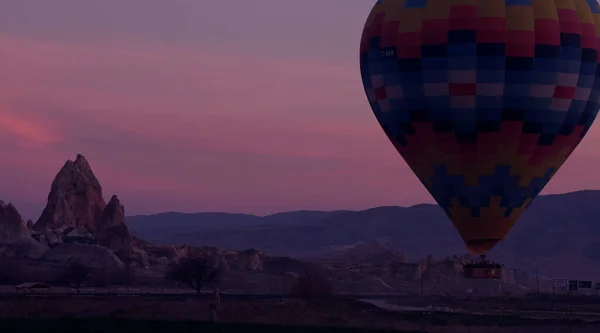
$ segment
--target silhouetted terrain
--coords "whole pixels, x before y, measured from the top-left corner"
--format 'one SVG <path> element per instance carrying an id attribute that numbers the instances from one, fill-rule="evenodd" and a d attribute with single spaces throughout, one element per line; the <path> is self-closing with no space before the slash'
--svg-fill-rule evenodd
<path id="1" fill-rule="evenodd" d="M 0 330 L 10 331 L 17 327 L 19 332 L 72 332 L 74 327 L 83 328 L 91 332 L 238 332 L 378 332 L 419 333 L 432 332 L 455 333 L 513 333 L 517 332 L 540 333 L 563 333 L 568 332 L 587 333 L 598 332 L 599 326 L 597 315 L 584 320 L 574 315 L 568 316 L 564 313 L 521 316 L 512 312 L 490 311 L 485 314 L 474 314 L 421 311 L 391 312 L 361 301 L 337 299 L 319 300 L 282 300 L 242 301 L 223 300 L 224 304 L 217 325 L 205 322 L 208 299 L 197 298 L 177 299 L 148 299 L 140 298 L 102 299 L 53 297 L 44 299 L 34 298 L 22 299 L 15 304 L 0 303 Z M 477 307 L 477 301 L 472 301 L 466 306 Z M 25 316 L 27 320 L 14 319 Z"/>
<path id="2" fill-rule="evenodd" d="M 284 213 L 262 217 L 251 215 L 216 213 L 201 213 L 195 214 L 167 213 L 156 215 L 126 217 L 127 224 L 135 235 L 154 243 L 165 244 L 211 245 L 223 248 L 257 248 L 270 253 L 300 257 L 333 257 L 337 255 L 337 249 L 369 240 L 382 240 L 409 258 L 423 257 L 430 254 L 437 258 L 466 252 L 462 241 L 441 209 L 435 205 L 424 204 L 411 207 L 381 207 L 360 211 L 310 212 L 302 211 Z M 600 272 L 600 225 L 597 221 L 600 213 L 600 191 L 589 190 L 564 194 L 541 196 L 536 199 L 509 234 L 505 241 L 499 244 L 489 255 L 517 267 L 539 268 L 542 273 L 555 276 L 591 278 Z"/>
<path id="3" fill-rule="evenodd" d="M 101 185 L 84 156 L 78 155 L 74 161 L 68 160 L 58 172 L 50 187 L 46 205 L 37 221 L 25 221 L 14 204 L 0 201 L 0 269 L 0 283 L 9 286 L 42 282 L 52 284 L 54 292 L 71 285 L 78 289 L 92 286 L 103 290 L 131 284 L 161 290 L 175 287 L 177 281 L 198 292 L 205 287 L 217 284 L 229 291 L 278 294 L 312 292 L 341 293 L 395 293 L 407 295 L 426 294 L 461 295 L 475 286 L 462 275 L 462 264 L 472 258 L 452 255 L 436 260 L 429 257 L 425 260 L 407 261 L 403 254 L 384 242 L 368 241 L 381 233 L 377 230 L 365 231 L 355 226 L 341 231 L 347 222 L 359 225 L 373 211 L 361 212 L 340 211 L 332 212 L 307 211 L 283 213 L 265 217 L 240 214 L 213 213 L 195 214 L 166 213 L 147 217 L 139 217 L 138 225 L 150 236 L 150 241 L 132 233 L 125 220 L 125 207 L 115 194 L 106 202 Z M 500 283 L 503 292 L 522 295 L 532 288 L 532 276 L 521 270 L 506 270 Z M 280 255 L 287 252 L 305 255 L 303 260 Z M 396 226 L 389 220 L 371 222 L 382 223 L 380 229 Z M 494 285 L 476 291 L 485 295 L 494 292 Z M 308 259 L 311 249 L 322 258 Z M 182 239 L 178 244 L 164 244 L 178 237 Z M 223 245 L 218 247 L 210 246 L 215 240 Z M 347 244 L 348 239 L 361 241 L 355 244 Z M 261 246 L 273 250 L 266 253 Z"/>
<path id="4" fill-rule="evenodd" d="M 127 217 L 127 223 L 143 227 L 139 230 L 150 235 L 155 232 L 169 231 L 175 228 L 196 228 L 217 230 L 224 229 L 250 227 L 248 226 L 267 227 L 276 225 L 280 226 L 285 225 L 290 226 L 305 225 L 320 221 L 329 217 L 349 211 L 335 211 L 331 212 L 319 211 L 293 211 L 291 212 L 279 213 L 263 217 L 247 214 L 237 214 L 216 212 L 196 213 L 188 213 L 168 212 L 152 215 L 139 215 Z M 165 221 L 169 221 L 167 226 Z"/>
<path id="5" fill-rule="evenodd" d="M 361 211 L 305 211 L 281 213 L 265 217 L 241 214 L 213 213 L 190 214 L 170 213 L 125 218 L 125 207 L 115 194 L 105 201 L 101 185 L 84 156 L 78 155 L 74 161 L 68 160 L 57 174 L 50 187 L 46 206 L 37 221 L 24 221 L 15 205 L 0 201 L 0 263 L 5 269 L 0 272 L 0 283 L 11 285 L 34 281 L 49 282 L 54 285 L 90 285 L 100 288 L 130 284 L 153 288 L 173 288 L 176 280 L 199 292 L 207 281 L 190 281 L 191 277 L 211 276 L 211 270 L 228 273 L 208 281 L 217 283 L 225 290 L 258 293 L 287 293 L 307 277 L 317 277 L 319 287 L 335 293 L 396 293 L 406 295 L 461 295 L 474 292 L 483 295 L 495 294 L 497 289 L 513 295 L 521 295 L 537 287 L 538 281 L 531 272 L 537 266 L 544 273 L 569 272 L 569 278 L 579 273 L 582 277 L 596 281 L 595 235 L 600 234 L 592 220 L 595 215 L 594 198 L 599 192 L 589 191 L 539 198 L 505 243 L 500 245 L 494 259 L 507 261 L 501 282 L 479 287 L 463 277 L 463 264 L 473 259 L 459 254 L 465 252 L 462 242 L 440 209 L 433 205 L 420 205 L 412 207 L 382 207 Z M 542 291 L 550 291 L 547 279 L 538 280 Z"/>
<path id="6" fill-rule="evenodd" d="M 223 307 L 219 309 L 219 321 L 227 323 L 260 323 L 310 326 L 305 331 L 317 331 L 317 326 L 388 328 L 412 331 L 464 332 L 467 326 L 480 333 L 514 332 L 525 329 L 529 332 L 563 332 L 575 324 L 578 333 L 596 332 L 600 317 L 598 308 L 585 302 L 597 303 L 595 296 L 575 295 L 578 306 L 570 305 L 570 319 L 565 322 L 562 299 L 557 294 L 541 301 L 525 296 L 534 291 L 551 293 L 551 280 L 531 274 L 531 269 L 537 266 L 548 271 L 569 270 L 596 281 L 592 273 L 597 271 L 597 236 L 600 228 L 594 225 L 596 192 L 589 191 L 544 197 L 537 201 L 506 242 L 497 249 L 495 255 L 522 267 L 507 264 L 499 280 L 475 281 L 464 277 L 464 263 L 471 262 L 473 257 L 457 255 L 465 249 L 451 226 L 437 206 L 383 207 L 362 211 L 306 211 L 282 213 L 264 217 L 240 214 L 212 213 L 191 214 L 169 213 L 125 218 L 125 207 L 115 194 L 106 202 L 100 183 L 86 159 L 79 154 L 74 161 L 68 160 L 58 172 L 50 187 L 45 207 L 37 221 L 25 221 L 13 203 L 0 201 L 0 296 L 0 319 L 29 318 L 34 319 L 62 318 L 56 325 L 68 324 L 72 318 L 104 318 L 96 329 L 113 332 L 116 319 L 162 319 L 164 331 L 180 330 L 175 320 L 204 320 L 214 304 L 203 291 L 216 286 L 223 291 Z M 43 322 L 32 322 L 21 331 L 44 332 Z M 224 332 L 236 331 L 235 326 L 217 326 Z M 196 330 L 213 326 L 195 323 Z M 489 296 L 492 301 L 483 305 L 482 299 Z M 437 307 L 433 304 L 444 305 L 451 312 Z M 397 302 L 386 303 L 390 297 L 397 298 Z"/>

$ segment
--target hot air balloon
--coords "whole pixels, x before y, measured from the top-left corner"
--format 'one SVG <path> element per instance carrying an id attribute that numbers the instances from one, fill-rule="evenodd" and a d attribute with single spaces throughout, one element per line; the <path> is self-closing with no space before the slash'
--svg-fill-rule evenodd
<path id="1" fill-rule="evenodd" d="M 600 42 L 600 9 L 596 0 L 378 0 L 374 6 L 365 24 L 360 47 L 360 69 L 366 95 L 377 120 L 397 150 L 453 223 L 471 253 L 479 255 L 485 254 L 504 238 L 524 211 L 550 180 L 587 133 L 599 110 L 600 86 L 599 46 Z"/>

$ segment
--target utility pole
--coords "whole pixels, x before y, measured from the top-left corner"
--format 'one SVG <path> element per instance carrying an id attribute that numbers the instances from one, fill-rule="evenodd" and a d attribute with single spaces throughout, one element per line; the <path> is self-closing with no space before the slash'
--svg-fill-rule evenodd
<path id="1" fill-rule="evenodd" d="M 281 281 L 282 293 L 282 297 L 286 294 L 285 289 L 285 279 L 286 267 L 286 263 L 283 263 L 281 273 Z"/>
<path id="2" fill-rule="evenodd" d="M 128 242 L 127 254 L 126 263 L 127 284 L 127 291 L 129 294 L 130 290 L 131 270 L 131 247 L 132 243 L 131 242 L 131 237 Z"/>
<path id="3" fill-rule="evenodd" d="M 424 271 L 422 263 L 420 266 L 420 289 L 421 297 L 424 293 L 424 280 L 423 273 Z"/>
<path id="4" fill-rule="evenodd" d="M 538 268 L 536 268 L 536 279 L 537 293 L 539 296 L 540 292 L 539 277 Z"/>

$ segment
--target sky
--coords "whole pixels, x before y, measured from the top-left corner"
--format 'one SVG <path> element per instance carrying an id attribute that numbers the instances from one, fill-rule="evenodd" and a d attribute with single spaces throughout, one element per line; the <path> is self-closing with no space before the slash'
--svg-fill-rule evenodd
<path id="1" fill-rule="evenodd" d="M 67 159 L 74 159 L 78 152 L 86 156 L 102 185 L 106 199 L 117 193 L 129 215 L 173 211 L 191 212 L 216 211 L 264 214 L 301 209 L 359 209 L 387 205 L 409 205 L 434 201 L 388 141 L 376 121 L 364 95 L 358 65 L 358 46 L 364 21 L 374 1 L 370 0 L 307 0 L 297 1 L 263 0 L 204 1 L 192 0 L 4 0 L 0 17 L 0 200 L 14 202 L 26 217 L 35 218 L 41 213 L 53 178 Z M 595 127 L 543 192 L 554 193 L 600 187 L 600 149 L 600 127 Z"/>

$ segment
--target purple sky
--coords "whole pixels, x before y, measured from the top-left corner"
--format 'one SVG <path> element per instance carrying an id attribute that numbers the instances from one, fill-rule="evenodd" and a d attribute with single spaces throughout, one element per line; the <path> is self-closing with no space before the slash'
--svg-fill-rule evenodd
<path id="1" fill-rule="evenodd" d="M 185 211 L 224 211 L 262 214 L 295 209 L 360 209 L 381 205 L 406 205 L 433 201 L 385 137 L 371 112 L 363 92 L 358 67 L 358 45 L 363 23 L 374 0 L 313 0 L 291 1 L 272 0 L 232 1 L 162 0 L 5 0 L 0 15 L 0 199 L 16 203 L 28 218 L 40 214 L 52 179 L 64 161 L 81 152 L 88 158 L 105 191 L 105 197 L 118 193 L 129 214 L 150 213 L 168 210 Z M 600 187 L 600 152 L 596 147 L 600 141 L 600 129 L 596 126 L 544 192 L 553 193 Z"/>

